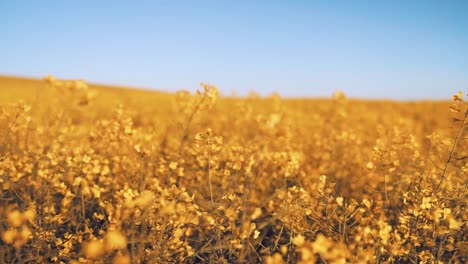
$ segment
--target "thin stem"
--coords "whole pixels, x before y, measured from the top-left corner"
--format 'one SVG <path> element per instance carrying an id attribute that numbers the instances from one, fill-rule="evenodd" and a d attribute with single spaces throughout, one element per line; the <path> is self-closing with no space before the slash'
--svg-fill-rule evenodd
<path id="1" fill-rule="evenodd" d="M 212 188 L 211 176 L 211 172 L 210 157 L 210 152 L 208 155 L 208 171 L 209 183 L 209 187 L 211 203 L 212 208 L 214 208 L 214 204 Z"/>
<path id="2" fill-rule="evenodd" d="M 83 195 L 84 190 L 83 190 L 84 188 L 82 183 L 81 185 L 81 198 L 82 214 L 82 219 L 85 219 L 85 206 L 84 193 Z"/>
<path id="3" fill-rule="evenodd" d="M 440 180 L 436 189 L 436 193 L 439 192 L 439 191 L 444 180 L 445 180 L 449 164 L 454 154 L 455 150 L 455 149 L 466 124 L 467 119 L 468 115 L 468 108 L 465 112 L 462 124 L 460 126 L 458 132 L 454 141 L 447 160 L 444 167 L 442 176 Z"/>
<path id="4" fill-rule="evenodd" d="M 187 120 L 187 124 L 184 129 L 184 133 L 182 138 L 180 147 L 179 148 L 179 154 L 181 154 L 186 141 L 188 137 L 189 129 L 190 126 L 196 112 L 198 112 L 199 109 L 206 98 L 206 96 L 203 96 L 202 98 L 196 106 L 195 108 L 190 115 Z"/>
<path id="5" fill-rule="evenodd" d="M 384 189 L 385 201 L 385 205 L 387 210 L 389 209 L 388 206 L 389 208 L 388 203 L 388 199 L 387 184 L 387 176 L 388 175 L 384 174 Z"/>

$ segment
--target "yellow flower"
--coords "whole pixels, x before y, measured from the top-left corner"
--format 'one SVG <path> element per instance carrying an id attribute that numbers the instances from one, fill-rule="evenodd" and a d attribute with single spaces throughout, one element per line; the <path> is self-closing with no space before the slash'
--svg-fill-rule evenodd
<path id="1" fill-rule="evenodd" d="M 462 91 L 458 91 L 457 94 L 456 94 L 452 96 L 452 100 L 457 102 L 458 100 L 459 102 L 463 101 L 463 95 Z"/>
<path id="2" fill-rule="evenodd" d="M 169 167 L 171 170 L 175 170 L 177 168 L 178 164 L 177 162 L 172 161 L 171 163 L 170 161 Z"/>
<path id="3" fill-rule="evenodd" d="M 300 246 L 304 245 L 305 241 L 305 237 L 302 235 L 298 235 L 294 237 L 292 242 L 294 242 L 292 243 L 298 247 L 302 247 Z"/>
<path id="4" fill-rule="evenodd" d="M 18 249 L 22 247 L 25 243 L 26 244 L 32 234 L 30 230 L 27 226 L 24 226 L 19 233 L 17 233 L 16 239 L 14 243 L 14 247 Z"/>
<path id="5" fill-rule="evenodd" d="M 340 100 L 344 100 L 346 99 L 346 95 L 341 91 L 339 90 L 337 90 L 333 93 L 332 98 L 338 100 L 342 101 Z"/>
<path id="6" fill-rule="evenodd" d="M 260 235 L 260 231 L 256 230 L 255 229 L 253 237 L 254 239 L 258 239 L 259 235 Z"/>
<path id="7" fill-rule="evenodd" d="M 14 227 L 18 227 L 22 225 L 23 221 L 23 219 L 22 215 L 19 210 L 13 210 L 7 214 L 7 221 L 10 226 Z"/>
<path id="8" fill-rule="evenodd" d="M 461 226 L 462 228 L 463 223 L 458 221 L 453 217 L 451 217 L 453 216 L 449 217 L 448 222 L 449 220 L 449 228 L 453 230 L 460 230 Z"/>
<path id="9" fill-rule="evenodd" d="M 140 196 L 134 200 L 134 204 L 142 208 L 149 206 L 154 200 L 154 194 L 150 191 L 143 191 L 141 195 L 142 196 Z"/>
<path id="10" fill-rule="evenodd" d="M 54 76 L 50 75 L 47 75 L 43 80 L 48 84 L 52 84 L 56 81 L 55 80 Z"/>
<path id="11" fill-rule="evenodd" d="M 421 209 L 430 209 L 432 207 L 431 202 L 432 198 L 430 197 L 424 197 L 422 200 L 422 204 L 420 205 Z"/>
<path id="12" fill-rule="evenodd" d="M 129 264 L 131 263 L 131 259 L 129 255 L 125 255 L 117 254 L 112 260 L 112 264 Z"/>
<path id="13" fill-rule="evenodd" d="M 76 80 L 74 83 L 74 87 L 78 90 L 87 90 L 88 88 L 88 87 L 87 83 L 81 80 Z"/>
<path id="14" fill-rule="evenodd" d="M 2 234 L 2 239 L 5 243 L 10 244 L 12 244 L 14 241 L 16 237 L 17 231 L 16 229 L 11 229 L 11 228 L 7 230 Z"/>
<path id="15" fill-rule="evenodd" d="M 328 250 L 331 246 L 331 244 L 325 236 L 321 234 L 319 234 L 314 242 L 313 241 L 312 247 L 314 252 L 322 255 L 326 254 Z"/>
<path id="16" fill-rule="evenodd" d="M 254 211 L 251 216 L 251 220 L 255 220 L 256 219 L 260 216 L 261 216 L 262 212 L 261 208 L 258 208 L 258 207 L 254 209 Z"/>
<path id="17" fill-rule="evenodd" d="M 34 210 L 31 208 L 29 209 L 23 213 L 23 220 L 28 221 L 32 221 L 34 220 L 36 215 Z"/>
<path id="18" fill-rule="evenodd" d="M 105 246 L 107 251 L 110 251 L 118 249 L 125 249 L 127 246 L 127 240 L 125 236 L 120 232 L 116 230 L 112 230 L 107 232 L 105 239 Z"/>
<path id="19" fill-rule="evenodd" d="M 365 198 L 362 200 L 362 202 L 367 208 L 371 208 L 372 204 L 373 203 L 369 200 Z"/>
<path id="20" fill-rule="evenodd" d="M 102 241 L 103 240 L 96 240 L 87 243 L 84 248 L 84 254 L 88 257 L 94 259 L 95 259 L 105 254 L 105 247 Z"/>
<path id="21" fill-rule="evenodd" d="M 264 260 L 265 263 L 268 264 L 281 264 L 285 263 L 281 254 L 280 253 L 276 253 L 271 256 L 267 256 Z"/>
<path id="22" fill-rule="evenodd" d="M 344 198 L 342 197 L 338 197 L 337 196 L 336 201 L 339 206 L 343 206 L 343 204 Z"/>

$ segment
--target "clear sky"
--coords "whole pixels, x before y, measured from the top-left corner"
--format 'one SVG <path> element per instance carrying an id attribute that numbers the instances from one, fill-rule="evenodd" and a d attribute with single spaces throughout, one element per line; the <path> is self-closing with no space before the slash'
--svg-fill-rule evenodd
<path id="1" fill-rule="evenodd" d="M 224 94 L 229 95 L 233 89 L 242 96 L 252 89 L 263 95 L 276 91 L 285 96 L 328 96 L 337 88 L 354 97 L 406 99 L 448 98 L 458 90 L 468 91 L 468 0 L 412 1 L 256 1 L 228 0 L 206 1 L 202 0 L 182 1 L 175 0 L 159 1 L 114 1 L 92 0 L 68 1 L 44 1 L 0 0 L 0 74 L 40 77 L 51 74 L 61 78 L 84 79 L 90 82 L 124 85 L 172 91 L 180 89 L 196 89 L 200 81 L 216 84 Z"/>

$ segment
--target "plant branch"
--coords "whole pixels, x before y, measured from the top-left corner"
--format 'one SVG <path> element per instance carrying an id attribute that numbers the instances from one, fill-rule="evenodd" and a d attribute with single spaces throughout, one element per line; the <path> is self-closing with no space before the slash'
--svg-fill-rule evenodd
<path id="1" fill-rule="evenodd" d="M 447 175 L 448 167 L 451 160 L 454 154 L 458 141 L 460 138 L 464 129 L 465 124 L 466 126 L 468 114 L 468 108 L 465 112 L 464 116 L 463 121 L 459 128 L 455 139 L 453 143 L 447 160 L 444 167 L 443 171 L 442 176 L 438 184 L 436 189 L 436 193 L 438 193 Z"/>

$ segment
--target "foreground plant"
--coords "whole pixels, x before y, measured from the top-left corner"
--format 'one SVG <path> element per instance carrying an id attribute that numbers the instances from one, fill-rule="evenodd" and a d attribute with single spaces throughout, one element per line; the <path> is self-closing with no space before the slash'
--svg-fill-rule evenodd
<path id="1" fill-rule="evenodd" d="M 46 78 L 38 103 L 25 101 L 0 106 L 0 259 L 6 263 L 294 263 L 466 263 L 468 255 L 466 209 L 468 162 L 468 142 L 466 138 L 468 107 L 465 94 L 459 93 L 453 97 L 454 102 L 379 102 L 351 100 L 338 90 L 330 100 L 281 99 L 277 94 L 265 98 L 255 95 L 242 99 L 218 97 L 217 86 L 201 83 L 202 89 L 194 95 L 184 91 L 174 95 L 152 94 L 135 91 L 98 89 L 81 81 L 57 80 L 51 76 Z"/>

